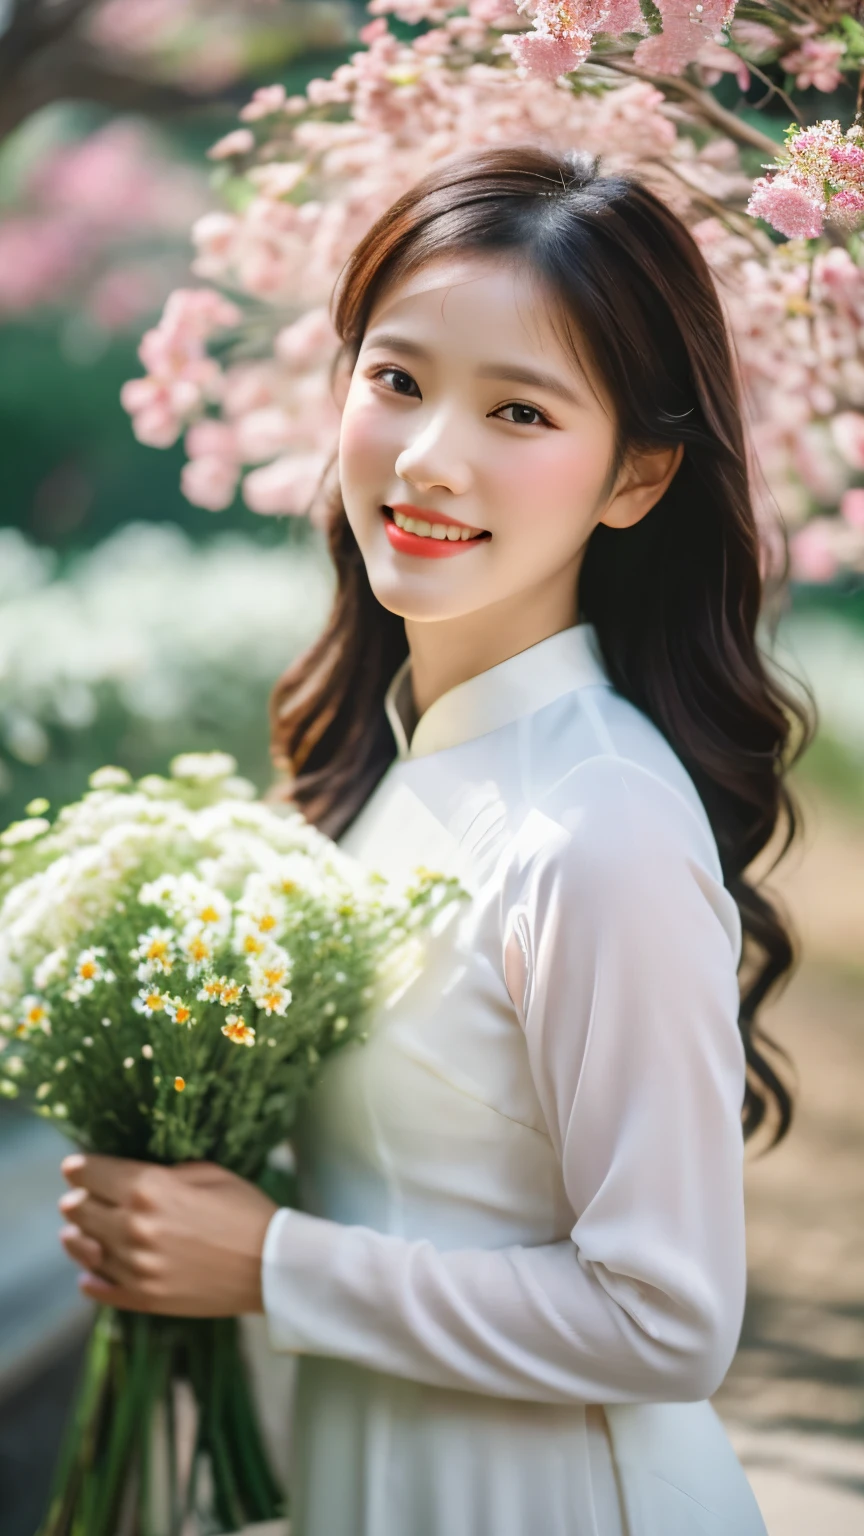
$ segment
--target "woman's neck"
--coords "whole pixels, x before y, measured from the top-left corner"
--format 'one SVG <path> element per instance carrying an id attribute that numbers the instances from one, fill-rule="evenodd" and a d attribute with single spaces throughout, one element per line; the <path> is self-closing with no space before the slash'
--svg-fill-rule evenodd
<path id="1" fill-rule="evenodd" d="M 417 718 L 421 717 L 436 700 L 459 684 L 493 667 L 575 623 L 578 607 L 572 591 L 553 594 L 545 588 L 529 601 L 524 591 L 494 606 L 451 619 L 436 621 L 406 620 L 405 628 L 411 655 L 412 688 Z"/>

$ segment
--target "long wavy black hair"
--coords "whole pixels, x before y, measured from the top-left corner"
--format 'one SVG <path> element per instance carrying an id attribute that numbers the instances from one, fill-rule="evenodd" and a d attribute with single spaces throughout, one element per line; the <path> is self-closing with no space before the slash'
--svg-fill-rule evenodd
<path id="1" fill-rule="evenodd" d="M 740 1023 L 748 1069 L 742 1122 L 749 1137 L 772 1112 L 776 1142 L 791 1120 L 791 1096 L 774 1063 L 778 1054 L 756 1020 L 765 995 L 790 973 L 796 955 L 788 925 L 766 894 L 747 878 L 748 867 L 776 834 L 784 853 L 796 832 L 796 812 L 784 774 L 812 737 L 811 713 L 767 671 L 755 638 L 764 594 L 735 370 L 720 303 L 705 261 L 684 224 L 637 180 L 598 174 L 593 163 L 528 145 L 480 150 L 445 161 L 390 208 L 355 249 L 335 289 L 332 314 L 342 343 L 340 362 L 353 367 L 373 308 L 384 290 L 437 256 L 478 253 L 523 261 L 556 297 L 574 344 L 587 356 L 615 406 L 617 443 L 610 479 L 631 449 L 683 444 L 683 460 L 668 489 L 647 517 L 624 531 L 599 524 L 590 536 L 578 582 L 579 618 L 594 625 L 612 684 L 657 725 L 687 768 L 704 803 L 719 849 L 725 882 L 739 907 L 743 928 Z M 288 777 L 288 793 L 314 823 L 336 836 L 356 816 L 396 753 L 383 705 L 386 688 L 407 652 L 404 622 L 377 602 L 338 493 L 330 509 L 329 540 L 338 580 L 334 609 L 322 636 L 277 684 L 272 702 L 273 760 Z"/>

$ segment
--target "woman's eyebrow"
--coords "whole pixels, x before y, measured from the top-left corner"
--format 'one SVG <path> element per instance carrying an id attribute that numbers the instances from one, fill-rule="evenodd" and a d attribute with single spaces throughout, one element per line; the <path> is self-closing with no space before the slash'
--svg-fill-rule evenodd
<path id="1" fill-rule="evenodd" d="M 478 378 L 520 383 L 544 389 L 573 404 L 579 404 L 579 397 L 556 375 L 522 365 L 501 361 L 480 365 L 475 372 Z M 404 354 L 430 361 L 432 354 L 418 342 L 397 333 L 380 333 L 372 332 L 365 339 L 366 346 L 400 351 Z"/>

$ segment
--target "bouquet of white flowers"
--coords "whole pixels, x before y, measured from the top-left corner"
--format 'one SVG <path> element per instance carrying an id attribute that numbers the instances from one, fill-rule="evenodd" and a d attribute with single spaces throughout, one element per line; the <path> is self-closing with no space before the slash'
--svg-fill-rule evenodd
<path id="1" fill-rule="evenodd" d="M 253 786 L 235 777 L 233 758 L 216 753 L 175 758 L 171 780 L 152 775 L 134 784 L 123 770 L 106 767 L 92 776 L 90 793 L 49 822 L 44 802 L 32 803 L 29 816 L 0 835 L 0 1093 L 32 1093 L 36 1108 L 86 1150 L 168 1164 L 209 1159 L 252 1181 L 260 1178 L 327 1054 L 362 1035 L 362 1017 L 378 989 L 403 983 L 422 960 L 422 931 L 433 919 L 443 921 L 459 890 L 453 881 L 420 870 L 412 887 L 397 892 L 363 870 L 297 815 L 255 803 Z M 42 1536 L 115 1536 L 122 1508 L 130 1533 L 150 1533 L 148 1478 L 159 1434 L 175 1457 L 170 1430 L 177 1380 L 190 1382 L 197 1401 L 197 1436 L 191 1476 L 167 1478 L 174 1493 L 166 1530 L 176 1536 L 189 1512 L 200 1512 L 211 1530 L 230 1531 L 280 1513 L 280 1495 L 265 1458 L 243 1366 L 235 1320 L 171 1319 L 104 1309 L 94 1332 L 76 1415 Z"/>

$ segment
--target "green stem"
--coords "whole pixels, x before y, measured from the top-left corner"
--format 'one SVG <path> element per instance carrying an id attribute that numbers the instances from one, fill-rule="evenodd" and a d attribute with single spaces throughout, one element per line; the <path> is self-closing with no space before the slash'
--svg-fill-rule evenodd
<path id="1" fill-rule="evenodd" d="M 283 1511 L 283 1499 L 267 1460 L 242 1354 L 237 1320 L 171 1319 L 104 1309 L 98 1316 L 88 1350 L 78 1402 L 61 1457 L 49 1510 L 38 1536 L 117 1536 L 118 1520 L 135 1536 L 144 1536 L 162 1526 L 161 1507 L 152 1505 L 153 1454 L 157 1415 L 163 1405 L 168 1457 L 169 1536 L 181 1536 L 185 1516 L 196 1512 L 200 1465 L 206 1455 L 211 1462 L 216 1519 L 226 1536 L 253 1521 L 277 1518 Z M 197 1433 L 187 1488 L 179 1487 L 173 1383 L 187 1377 L 198 1407 Z"/>

